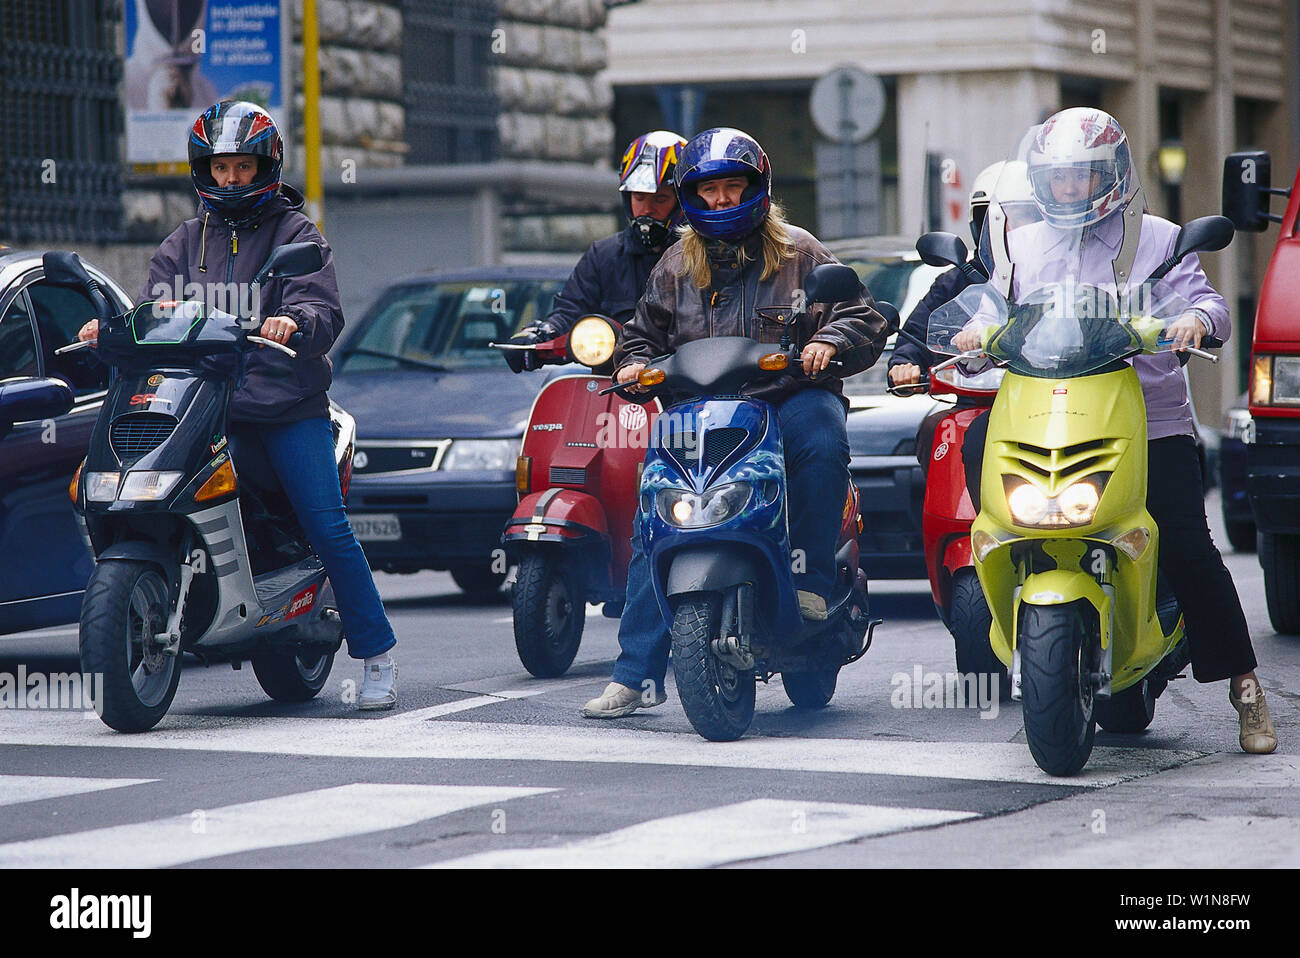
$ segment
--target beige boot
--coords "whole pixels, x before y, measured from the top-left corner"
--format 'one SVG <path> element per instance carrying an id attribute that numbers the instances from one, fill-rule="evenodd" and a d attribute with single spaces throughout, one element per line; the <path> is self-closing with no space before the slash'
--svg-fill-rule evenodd
<path id="1" fill-rule="evenodd" d="M 605 719 L 623 717 L 631 714 L 640 708 L 650 708 L 663 704 L 666 700 L 666 695 L 658 689 L 654 698 L 619 683 L 611 682 L 600 696 L 587 702 L 581 713 L 584 717 Z"/>
<path id="2" fill-rule="evenodd" d="M 1261 754 L 1271 753 L 1276 749 L 1278 742 L 1276 731 L 1270 716 L 1262 688 L 1257 687 L 1246 691 L 1242 698 L 1237 698 L 1229 685 L 1230 701 L 1239 714 L 1240 722 L 1239 742 L 1242 748 L 1246 753 Z"/>
<path id="3" fill-rule="evenodd" d="M 797 596 L 801 615 L 805 620 L 816 621 L 823 621 L 827 619 L 827 608 L 825 600 L 822 596 L 809 591 L 799 590 Z"/>

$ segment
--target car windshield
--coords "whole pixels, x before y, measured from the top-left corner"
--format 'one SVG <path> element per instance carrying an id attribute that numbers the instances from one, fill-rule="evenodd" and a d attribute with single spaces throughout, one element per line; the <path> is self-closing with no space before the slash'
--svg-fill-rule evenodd
<path id="1" fill-rule="evenodd" d="M 341 359 L 340 370 L 350 372 L 404 368 L 453 368 L 503 365 L 499 351 L 489 348 L 488 343 L 506 341 L 520 328 L 547 315 L 562 279 L 513 279 L 487 282 L 442 282 L 402 285 L 391 290 L 380 299 L 362 333 L 348 345 Z"/>

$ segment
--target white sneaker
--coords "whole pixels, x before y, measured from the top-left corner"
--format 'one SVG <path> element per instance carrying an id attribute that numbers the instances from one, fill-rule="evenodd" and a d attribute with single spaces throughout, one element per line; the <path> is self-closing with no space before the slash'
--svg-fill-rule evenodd
<path id="1" fill-rule="evenodd" d="M 663 704 L 667 699 L 666 694 L 658 689 L 652 698 L 620 683 L 611 682 L 600 696 L 586 703 L 581 713 L 586 718 L 614 718 L 627 716 L 641 708 L 650 708 Z"/>
<path id="2" fill-rule="evenodd" d="M 365 665 L 363 681 L 357 701 L 357 709 L 362 710 L 384 710 L 393 708 L 397 701 L 395 683 L 397 668 L 391 657 L 387 663 L 374 663 Z"/>

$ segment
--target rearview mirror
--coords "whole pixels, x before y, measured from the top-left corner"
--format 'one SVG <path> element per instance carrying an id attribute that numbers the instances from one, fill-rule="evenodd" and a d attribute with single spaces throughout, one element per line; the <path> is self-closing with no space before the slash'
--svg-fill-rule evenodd
<path id="1" fill-rule="evenodd" d="M 1271 188 L 1271 157 L 1267 151 L 1246 151 L 1230 154 L 1224 161 L 1222 188 L 1222 212 L 1240 231 L 1261 232 L 1267 229 L 1270 219 L 1268 201 Z"/>
<path id="2" fill-rule="evenodd" d="M 75 397 L 67 383 L 60 379 L 48 378 L 23 377 L 16 379 L 0 382 L 0 426 L 7 426 L 13 423 L 54 418 L 63 415 L 71 409 Z"/>
<path id="3" fill-rule="evenodd" d="M 900 314 L 897 308 L 893 304 L 883 301 L 877 301 L 875 305 L 876 311 L 881 314 L 886 321 L 887 325 L 886 332 L 890 334 L 896 333 L 900 327 Z"/>
<path id="4" fill-rule="evenodd" d="M 855 270 L 849 266 L 833 263 L 827 263 L 815 267 L 805 276 L 804 287 L 806 301 L 812 303 L 835 303 L 858 299 L 862 296 L 863 286 Z"/>
<path id="5" fill-rule="evenodd" d="M 1233 222 L 1226 216 L 1208 216 L 1195 219 L 1183 226 L 1179 233 L 1172 256 L 1179 260 L 1194 252 L 1219 251 L 1229 245 L 1235 233 Z"/>
<path id="6" fill-rule="evenodd" d="M 923 262 L 933 267 L 952 266 L 959 267 L 966 262 L 968 255 L 967 247 L 961 239 L 954 234 L 943 232 L 931 232 L 921 236 L 917 241 L 916 248 Z"/>
<path id="7" fill-rule="evenodd" d="M 51 285 L 84 290 L 89 287 L 93 281 L 76 252 L 70 251 L 48 251 L 42 257 L 42 265 L 45 282 Z"/>
<path id="8" fill-rule="evenodd" d="M 268 279 L 305 275 L 318 271 L 323 267 L 323 257 L 321 246 L 310 241 L 283 245 L 275 248 L 257 274 L 254 281 L 260 283 Z"/>

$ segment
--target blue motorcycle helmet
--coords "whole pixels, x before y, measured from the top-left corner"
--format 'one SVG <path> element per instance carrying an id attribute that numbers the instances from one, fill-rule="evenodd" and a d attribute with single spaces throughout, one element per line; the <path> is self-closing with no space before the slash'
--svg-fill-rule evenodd
<path id="1" fill-rule="evenodd" d="M 757 141 L 742 131 L 731 128 L 714 128 L 698 134 L 687 143 L 676 166 L 675 183 L 680 209 L 687 222 L 703 239 L 730 242 L 739 241 L 757 229 L 766 217 L 771 204 L 771 169 L 767 156 Z M 710 210 L 697 194 L 697 185 L 706 180 L 743 175 L 750 181 L 737 206 L 719 210 Z"/>

